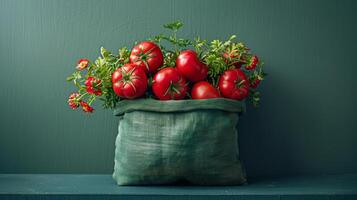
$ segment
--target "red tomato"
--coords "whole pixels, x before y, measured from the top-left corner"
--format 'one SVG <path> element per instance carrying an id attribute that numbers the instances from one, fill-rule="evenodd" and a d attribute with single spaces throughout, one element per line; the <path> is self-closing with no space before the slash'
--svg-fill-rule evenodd
<path id="1" fill-rule="evenodd" d="M 249 92 L 249 83 L 244 72 L 238 69 L 229 69 L 231 70 L 226 70 L 221 76 L 219 79 L 218 86 L 222 96 L 228 98 L 238 100 L 242 100 L 246 98 L 248 96 Z"/>
<path id="2" fill-rule="evenodd" d="M 159 47 L 159 46 L 152 42 L 148 41 L 144 41 L 133 47 L 133 48 L 130 55 L 130 62 L 140 67 L 147 73 L 151 73 L 153 72 L 163 64 L 163 55 Z"/>
<path id="3" fill-rule="evenodd" d="M 147 77 L 144 71 L 140 68 L 132 64 L 126 64 L 116 70 L 112 75 L 112 79 L 113 89 L 116 94 L 120 97 L 127 99 L 133 99 L 141 96 L 146 92 L 148 81 L 147 82 Z"/>
<path id="4" fill-rule="evenodd" d="M 193 87 L 192 86 L 191 95 L 192 99 L 202 99 L 219 98 L 220 96 L 220 95 L 217 89 L 210 84 L 209 82 L 205 81 L 202 81 L 195 83 Z"/>
<path id="5" fill-rule="evenodd" d="M 177 69 L 172 67 L 170 67 L 162 69 L 155 74 L 153 78 L 152 88 L 153 92 L 158 99 L 163 100 L 179 100 L 185 98 L 187 90 L 188 90 L 187 84 L 185 79 Z"/>
<path id="6" fill-rule="evenodd" d="M 192 50 L 185 50 L 180 53 L 176 60 L 176 66 L 179 71 L 189 80 L 193 82 L 196 82 L 204 80 L 207 76 L 208 72 L 208 67 L 198 59 L 196 52 Z"/>

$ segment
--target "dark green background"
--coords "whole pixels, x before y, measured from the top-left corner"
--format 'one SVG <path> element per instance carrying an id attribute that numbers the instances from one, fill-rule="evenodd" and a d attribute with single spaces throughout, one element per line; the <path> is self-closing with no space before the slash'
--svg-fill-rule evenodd
<path id="1" fill-rule="evenodd" d="M 356 85 L 356 37 L 357 1 L 263 0 L 236 1 L 162 0 L 84 1 L 24 0 L 0 0 L 0 140 L 0 173 L 112 173 L 117 120 L 109 110 L 103 111 L 97 106 L 96 114 L 88 115 L 70 110 L 66 102 L 69 93 L 75 88 L 64 80 L 74 69 L 75 63 L 80 57 L 97 58 L 100 45 L 114 51 L 123 45 L 131 46 L 135 40 L 141 40 L 162 31 L 161 25 L 177 19 L 183 20 L 185 26 L 181 36 L 191 37 L 199 35 L 208 39 L 224 39 L 234 33 L 265 61 L 267 71 L 270 75 L 260 89 L 263 93 L 262 106 L 258 111 L 250 107 L 239 125 L 240 151 L 249 176 L 275 176 L 287 174 L 357 173 Z"/>

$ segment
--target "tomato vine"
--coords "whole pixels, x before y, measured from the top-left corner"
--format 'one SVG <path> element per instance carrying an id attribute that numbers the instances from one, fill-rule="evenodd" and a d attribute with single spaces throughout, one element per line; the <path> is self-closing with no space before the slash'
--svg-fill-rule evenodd
<path id="1" fill-rule="evenodd" d="M 208 41 L 197 36 L 193 40 L 179 37 L 178 32 L 183 28 L 183 22 L 176 21 L 163 26 L 167 31 L 148 39 L 159 46 L 163 54 L 163 63 L 158 70 L 169 67 L 175 67 L 177 58 L 181 52 L 187 49 L 192 49 L 197 53 L 198 57 L 208 68 L 208 74 L 207 81 L 211 83 L 214 87 L 217 87 L 219 78 L 226 70 L 230 69 L 239 68 L 247 75 L 250 86 L 249 98 L 254 106 L 258 106 L 260 99 L 260 92 L 256 89 L 259 83 L 265 78 L 266 74 L 263 70 L 264 63 L 247 48 L 245 44 L 241 42 L 236 42 L 237 38 L 234 34 L 225 41 L 217 40 Z M 87 107 L 82 109 L 91 111 L 90 107 L 97 98 L 102 101 L 103 108 L 114 108 L 117 102 L 121 100 L 114 92 L 112 86 L 112 74 L 118 68 L 130 62 L 130 56 L 131 52 L 127 47 L 120 48 L 116 54 L 109 51 L 101 46 L 100 51 L 100 56 L 92 62 L 86 59 L 82 59 L 78 62 L 77 70 L 66 79 L 73 83 L 77 88 L 79 92 L 72 93 L 68 101 L 72 108 L 77 108 L 81 102 L 85 102 Z M 100 84 L 95 86 L 99 88 L 100 92 L 94 93 L 88 92 L 88 88 L 86 88 L 85 81 L 90 77 L 94 77 L 94 80 L 99 80 Z M 152 83 L 153 74 L 149 74 L 148 78 L 150 87 Z M 147 98 L 153 97 L 150 88 L 146 94 Z"/>

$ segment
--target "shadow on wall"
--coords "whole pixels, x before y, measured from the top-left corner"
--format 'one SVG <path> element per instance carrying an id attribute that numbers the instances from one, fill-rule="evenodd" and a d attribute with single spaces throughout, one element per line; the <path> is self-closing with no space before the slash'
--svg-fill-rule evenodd
<path id="1" fill-rule="evenodd" d="M 268 76 L 261 89 L 262 93 L 262 98 L 261 105 L 257 110 L 247 102 L 247 113 L 242 116 L 238 128 L 239 134 L 240 156 L 246 168 L 248 177 L 272 177 L 284 175 L 292 175 L 301 173 L 299 169 L 304 163 L 296 163 L 296 157 L 303 157 L 305 152 L 304 148 L 306 148 L 301 140 L 307 140 L 303 134 L 307 133 L 304 128 L 314 126 L 315 116 L 306 106 L 312 101 L 309 99 L 298 98 L 299 93 L 288 88 L 289 84 L 284 80 L 280 80 L 275 77 Z M 305 119 L 298 119 L 301 117 Z"/>

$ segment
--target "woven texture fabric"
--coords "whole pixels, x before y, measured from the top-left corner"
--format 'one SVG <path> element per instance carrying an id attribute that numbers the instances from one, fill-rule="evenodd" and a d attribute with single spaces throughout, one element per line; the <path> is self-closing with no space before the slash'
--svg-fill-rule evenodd
<path id="1" fill-rule="evenodd" d="M 173 101 L 159 101 L 151 99 L 120 101 L 114 112 L 119 118 L 118 135 L 116 140 L 115 163 L 113 177 L 119 185 L 144 185 L 173 184 L 179 181 L 187 181 L 193 184 L 202 185 L 239 185 L 246 182 L 245 174 L 239 158 L 237 131 L 236 129 L 240 113 L 245 110 L 244 103 L 226 99 L 189 100 Z"/>

